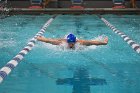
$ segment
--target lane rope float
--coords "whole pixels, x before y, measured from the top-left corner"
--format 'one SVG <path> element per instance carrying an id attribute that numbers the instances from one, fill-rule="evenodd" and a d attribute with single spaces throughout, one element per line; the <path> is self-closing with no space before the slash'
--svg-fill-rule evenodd
<path id="1" fill-rule="evenodd" d="M 128 36 L 121 31 L 117 29 L 117 28 L 110 23 L 104 18 L 99 15 L 98 16 L 110 29 L 115 33 L 122 37 L 125 42 L 127 42 L 127 44 L 129 44 L 133 50 L 134 49 L 139 55 L 140 53 L 140 45 L 133 40 Z"/>
<path id="2" fill-rule="evenodd" d="M 41 36 L 44 34 L 46 29 L 50 24 L 56 17 L 57 16 L 54 16 L 48 20 L 40 30 L 27 44 L 27 46 L 26 46 L 14 57 L 13 58 L 13 59 L 8 62 L 4 67 L 0 69 L 0 83 L 2 83 L 2 82 L 6 77 L 7 76 L 8 76 L 11 71 L 17 66 L 24 57 L 27 53 L 28 54 L 29 51 L 32 50 L 32 49 L 35 44 L 37 40 L 36 37 Z"/>

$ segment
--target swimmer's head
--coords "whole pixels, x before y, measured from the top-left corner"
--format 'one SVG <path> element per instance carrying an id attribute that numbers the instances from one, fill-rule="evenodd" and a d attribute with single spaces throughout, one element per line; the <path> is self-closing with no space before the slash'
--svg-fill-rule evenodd
<path id="1" fill-rule="evenodd" d="M 67 37 L 67 41 L 69 48 L 74 48 L 75 42 L 76 44 L 76 39 L 75 35 L 71 34 L 70 33 Z"/>
<path id="2" fill-rule="evenodd" d="M 70 33 L 67 37 L 67 43 L 75 43 L 76 41 L 76 39 L 75 35 L 71 34 Z"/>

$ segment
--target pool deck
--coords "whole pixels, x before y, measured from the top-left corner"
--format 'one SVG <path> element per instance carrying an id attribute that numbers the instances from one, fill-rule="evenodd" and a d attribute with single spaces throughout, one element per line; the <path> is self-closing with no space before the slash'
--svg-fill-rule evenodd
<path id="1" fill-rule="evenodd" d="M 132 8 L 116 9 L 110 8 L 90 8 L 78 9 L 62 8 L 53 8 L 37 9 L 21 8 L 10 8 L 9 11 L 10 9 L 10 14 L 140 14 L 140 8 L 134 8 L 136 9 Z M 0 11 L 2 11 L 1 9 Z"/>

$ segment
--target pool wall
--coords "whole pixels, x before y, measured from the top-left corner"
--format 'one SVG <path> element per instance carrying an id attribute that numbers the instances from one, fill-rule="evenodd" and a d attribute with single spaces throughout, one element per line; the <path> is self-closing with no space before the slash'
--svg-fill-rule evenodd
<path id="1" fill-rule="evenodd" d="M 62 8 L 50 8 L 40 9 L 36 9 L 20 8 L 12 8 L 9 13 L 10 15 L 17 14 L 32 14 L 30 15 L 39 14 L 140 14 L 140 9 L 131 9 L 133 8 L 120 9 L 104 8 L 92 8 L 78 9 Z"/>
<path id="2" fill-rule="evenodd" d="M 113 7 L 113 3 L 112 0 L 84 0 L 83 6 L 86 8 L 109 8 Z M 51 1 L 48 6 L 50 8 L 68 8 L 72 6 L 72 4 L 70 0 L 51 0 Z M 24 0 L 20 1 L 20 0 L 19 1 L 17 0 L 13 1 L 15 0 L 11 0 L 7 2 L 13 7 L 18 8 L 26 8 L 30 6 L 31 5 L 29 0 Z M 129 0 L 125 0 L 125 4 L 127 8 L 130 8 L 130 1 Z M 137 0 L 136 3 L 137 7 L 140 7 L 140 0 Z"/>
<path id="3" fill-rule="evenodd" d="M 16 14 L 34 14 L 32 15 L 37 14 L 140 14 L 140 8 L 129 8 L 130 6 L 130 1 L 125 1 L 126 8 L 120 9 L 116 9 L 112 8 L 113 6 L 113 2 L 110 0 L 104 0 L 106 1 L 101 0 L 95 1 L 97 0 L 84 0 L 84 2 L 82 6 L 84 6 L 84 8 L 80 9 L 72 9 L 70 8 L 72 5 L 71 1 L 65 0 L 60 0 L 62 1 L 56 0 L 51 0 L 51 1 L 48 6 L 47 8 L 40 8 L 42 9 L 35 8 L 37 9 L 33 8 L 34 9 L 28 7 L 32 6 L 31 5 L 29 0 L 21 0 L 23 1 L 15 0 L 10 0 L 12 1 L 8 1 L 9 6 L 8 7 L 10 6 L 11 8 L 7 10 L 10 10 L 9 14 L 11 15 Z M 140 7 L 140 0 L 137 0 L 137 7 Z M 2 11 L 3 13 L 3 10 L 0 10 L 0 12 Z"/>

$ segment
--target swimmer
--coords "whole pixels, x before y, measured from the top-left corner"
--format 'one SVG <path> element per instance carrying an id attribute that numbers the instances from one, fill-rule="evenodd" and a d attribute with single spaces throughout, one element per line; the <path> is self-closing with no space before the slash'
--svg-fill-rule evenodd
<path id="1" fill-rule="evenodd" d="M 55 45 L 59 45 L 63 42 L 66 42 L 68 44 L 68 48 L 73 49 L 75 48 L 75 44 L 78 43 L 82 45 L 90 46 L 91 45 L 106 45 L 108 42 L 108 38 L 106 37 L 103 41 L 93 40 L 79 40 L 75 38 L 77 37 L 73 34 L 68 34 L 66 39 L 54 39 L 46 38 L 42 36 L 38 36 L 37 39 L 39 41 L 46 42 L 44 43 L 49 43 Z"/>

